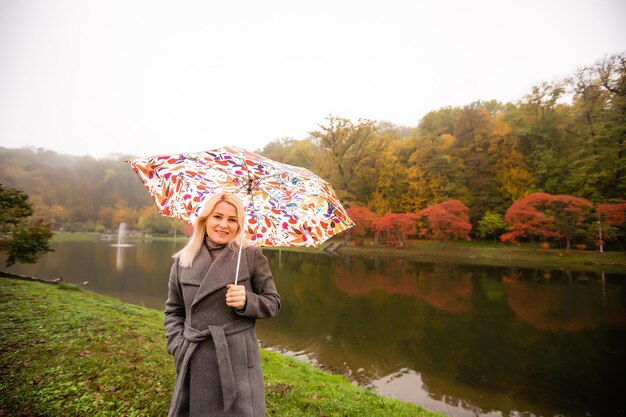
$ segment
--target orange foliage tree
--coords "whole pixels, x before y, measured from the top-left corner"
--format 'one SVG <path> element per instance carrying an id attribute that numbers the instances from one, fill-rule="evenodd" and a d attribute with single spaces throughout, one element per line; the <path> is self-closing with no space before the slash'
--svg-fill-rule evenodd
<path id="1" fill-rule="evenodd" d="M 511 231 L 501 236 L 501 241 L 516 241 L 520 238 L 527 238 L 534 242 L 537 238 L 546 240 L 551 238 L 564 239 L 566 249 L 570 249 L 572 240 L 585 221 L 589 220 L 593 206 L 591 202 L 585 199 L 567 195 L 553 195 L 545 193 L 533 193 L 524 198 L 513 203 L 506 212 L 505 219 Z"/>
<path id="2" fill-rule="evenodd" d="M 596 213 L 602 229 L 602 240 L 614 240 L 619 242 L 626 237 L 626 202 L 619 202 L 621 203 L 611 204 L 605 203 L 596 205 Z"/>
<path id="3" fill-rule="evenodd" d="M 351 207 L 346 209 L 348 216 L 356 223 L 353 227 L 349 229 L 346 235 L 347 240 L 348 238 L 353 237 L 360 241 L 372 230 L 372 225 L 375 220 L 379 218 L 379 216 L 371 211 L 366 207 Z"/>
<path id="4" fill-rule="evenodd" d="M 552 195 L 545 193 L 533 193 L 522 199 L 514 202 L 507 210 L 505 214 L 505 221 L 509 226 L 510 232 L 502 235 L 500 239 L 504 242 L 511 241 L 517 241 L 521 238 L 529 238 L 533 243 L 537 239 L 546 239 L 559 236 L 553 229 L 554 218 L 546 214 L 546 211 L 549 206 L 552 199 Z"/>
<path id="5" fill-rule="evenodd" d="M 425 223 L 426 227 L 420 231 L 420 236 L 434 239 L 446 242 L 453 240 L 470 240 L 469 234 L 472 228 L 469 218 L 469 208 L 458 200 L 449 200 L 442 203 L 432 205 L 422 210 L 418 214 L 418 218 Z"/>
<path id="6" fill-rule="evenodd" d="M 566 249 L 570 249 L 571 243 L 582 226 L 586 221 L 590 220 L 593 208 L 593 204 L 589 201 L 585 199 L 568 195 L 557 195 L 553 197 L 551 206 L 555 219 L 554 226 L 561 237 L 565 239 L 565 245 Z"/>
<path id="7" fill-rule="evenodd" d="M 390 242 L 394 236 L 398 243 L 403 244 L 406 240 L 407 236 L 416 235 L 418 231 L 417 224 L 418 216 L 413 213 L 389 213 L 375 220 L 372 225 L 376 233 L 375 243 L 379 243 L 379 238 L 382 233 L 388 233 Z"/>

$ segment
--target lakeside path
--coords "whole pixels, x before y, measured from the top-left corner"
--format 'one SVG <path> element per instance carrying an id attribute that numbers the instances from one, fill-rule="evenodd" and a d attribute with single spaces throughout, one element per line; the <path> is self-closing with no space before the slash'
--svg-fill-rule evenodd
<path id="1" fill-rule="evenodd" d="M 0 412 L 0 416 L 167 416 L 175 375 L 172 358 L 166 353 L 162 312 L 121 302 L 113 298 L 86 291 L 74 285 L 62 284 L 55 285 L 17 280 L 0 276 Z M 262 358 L 268 416 L 397 416 L 446 417 L 403 402 L 378 396 L 370 390 L 353 385 L 343 377 L 330 374 L 292 358 L 262 349 Z"/>

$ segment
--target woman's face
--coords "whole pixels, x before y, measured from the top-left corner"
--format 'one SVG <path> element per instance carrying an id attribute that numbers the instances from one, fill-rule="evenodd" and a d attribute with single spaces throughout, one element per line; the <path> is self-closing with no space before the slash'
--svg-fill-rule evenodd
<path id="1" fill-rule="evenodd" d="M 220 244 L 225 244 L 234 239 L 239 227 L 236 208 L 232 205 L 221 200 L 215 207 L 209 216 L 206 221 L 206 232 L 208 237 L 214 242 Z"/>

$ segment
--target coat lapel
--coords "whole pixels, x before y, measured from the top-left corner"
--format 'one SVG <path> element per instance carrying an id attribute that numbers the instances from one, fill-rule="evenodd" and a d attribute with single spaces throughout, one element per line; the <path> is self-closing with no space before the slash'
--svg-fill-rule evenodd
<path id="1" fill-rule="evenodd" d="M 216 259 L 212 261 L 209 253 L 204 244 L 198 257 L 207 257 L 209 261 L 208 269 L 204 269 L 205 273 L 198 271 L 198 276 L 203 276 L 202 281 L 193 301 L 192 306 L 196 304 L 208 295 L 234 282 L 236 272 L 237 254 L 227 247 L 222 251 Z M 242 253 L 239 280 L 242 281 L 248 278 L 248 269 L 245 254 Z M 206 268 L 207 263 L 201 260 L 200 264 Z M 195 260 L 194 267 L 196 262 L 200 261 L 200 258 Z"/>

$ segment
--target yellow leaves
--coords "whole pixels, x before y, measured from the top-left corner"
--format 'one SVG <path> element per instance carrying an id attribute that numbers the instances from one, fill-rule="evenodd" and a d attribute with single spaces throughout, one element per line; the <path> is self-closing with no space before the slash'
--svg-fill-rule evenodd
<path id="1" fill-rule="evenodd" d="M 452 148 L 455 144 L 456 143 L 456 139 L 453 135 L 449 134 L 444 134 L 440 136 L 439 146 L 441 150 L 448 150 Z"/>
<path id="2" fill-rule="evenodd" d="M 499 137 L 503 137 L 508 136 L 512 132 L 512 128 L 510 124 L 502 120 L 504 115 L 502 114 L 491 119 L 490 128 L 492 136 Z"/>

